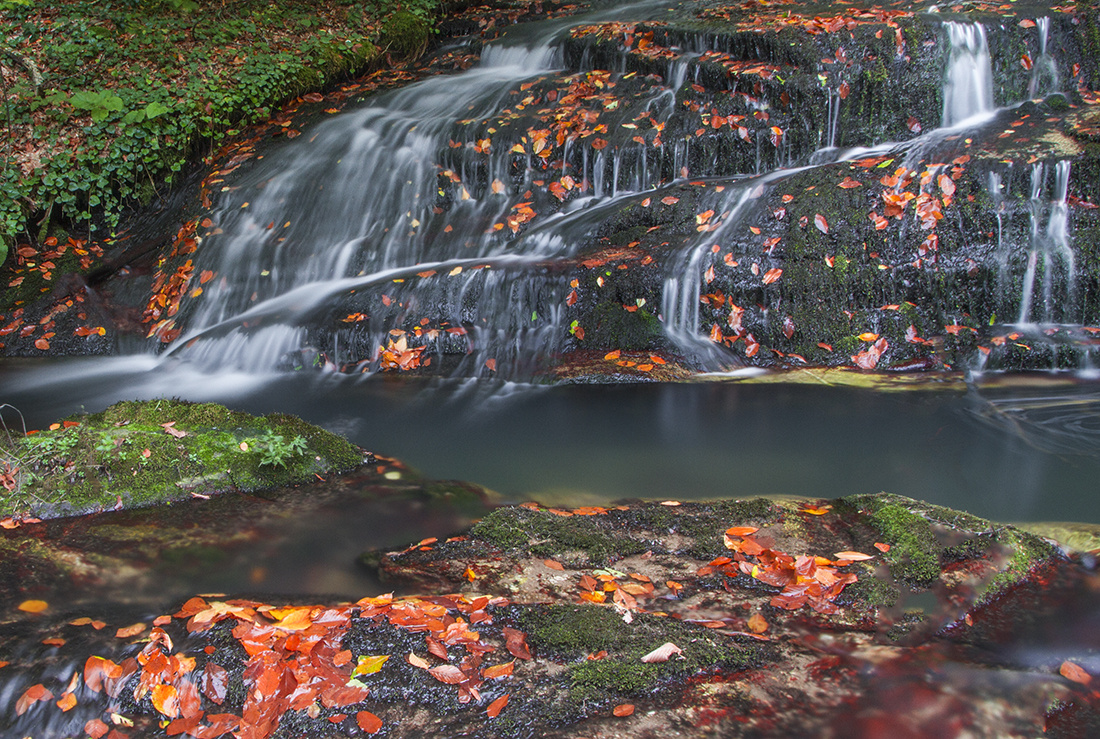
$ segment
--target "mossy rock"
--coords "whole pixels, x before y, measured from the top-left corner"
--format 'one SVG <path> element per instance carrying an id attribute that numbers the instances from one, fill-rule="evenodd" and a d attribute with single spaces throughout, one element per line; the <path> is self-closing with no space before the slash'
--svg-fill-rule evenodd
<path id="1" fill-rule="evenodd" d="M 350 470 L 362 464 L 364 453 L 350 442 L 290 415 L 276 414 L 258 417 L 210 403 L 198 404 L 174 400 L 122 401 L 99 413 L 73 417 L 48 429 L 20 438 L 6 452 L 19 468 L 18 487 L 0 497 L 0 511 L 44 517 L 91 512 L 116 507 L 141 507 L 189 497 L 232 491 L 246 492 L 307 482 L 319 475 Z"/>
<path id="2" fill-rule="evenodd" d="M 775 657 L 759 642 L 720 637 L 701 627 L 658 615 L 639 613 L 628 624 L 614 609 L 593 605 L 546 605 L 517 609 L 514 617 L 516 625 L 528 634 L 528 642 L 540 658 L 549 658 L 567 663 L 567 677 L 570 700 L 579 704 L 612 700 L 658 698 L 688 678 L 710 674 L 736 672 L 760 665 Z M 640 658 L 669 641 L 684 650 L 667 661 L 644 663 Z M 606 653 L 597 659 L 587 658 L 601 652 Z"/>
<path id="3" fill-rule="evenodd" d="M 430 24 L 425 18 L 407 10 L 398 10 L 387 17 L 383 22 L 380 32 L 380 45 L 388 51 L 402 58 L 416 58 L 423 54 L 428 46 L 432 28 Z"/>

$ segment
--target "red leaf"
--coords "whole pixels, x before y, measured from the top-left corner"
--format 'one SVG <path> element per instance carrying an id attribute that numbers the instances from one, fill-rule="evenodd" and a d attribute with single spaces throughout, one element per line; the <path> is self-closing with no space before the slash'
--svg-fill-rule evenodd
<path id="1" fill-rule="evenodd" d="M 617 717 L 624 717 L 632 715 L 635 710 L 635 706 L 632 704 L 621 704 L 614 707 L 612 713 Z"/>
<path id="2" fill-rule="evenodd" d="M 918 119 L 912 116 L 910 116 L 907 121 L 907 126 L 912 132 L 916 133 L 920 133 L 922 129 L 922 125 Z"/>
<path id="3" fill-rule="evenodd" d="M 782 330 L 787 339 L 791 339 L 795 331 L 795 323 L 790 315 L 784 317 Z"/>
<path id="4" fill-rule="evenodd" d="M 383 724 L 382 720 L 376 715 L 368 711 L 361 711 L 356 714 L 356 720 L 360 728 L 368 734 L 373 734 L 380 730 Z"/>
<path id="5" fill-rule="evenodd" d="M 829 227 L 826 219 L 823 215 L 818 213 L 814 218 L 815 227 L 824 234 L 828 234 Z"/>
<path id="6" fill-rule="evenodd" d="M 781 268 L 772 268 L 766 272 L 763 278 L 763 284 L 771 284 L 779 280 L 782 275 L 783 271 Z"/>
<path id="7" fill-rule="evenodd" d="M 487 708 L 486 713 L 491 718 L 495 718 L 507 704 L 509 699 L 509 695 L 505 694 L 492 702 Z"/>
<path id="8" fill-rule="evenodd" d="M 1064 677 L 1079 684 L 1086 685 L 1091 682 L 1091 675 L 1074 663 L 1069 661 L 1065 661 L 1060 665 L 1059 673 Z"/>
<path id="9" fill-rule="evenodd" d="M 438 680 L 447 684 L 457 684 L 463 681 L 466 677 L 462 671 L 457 667 L 449 664 L 445 664 L 432 668 L 428 671 L 432 676 Z"/>

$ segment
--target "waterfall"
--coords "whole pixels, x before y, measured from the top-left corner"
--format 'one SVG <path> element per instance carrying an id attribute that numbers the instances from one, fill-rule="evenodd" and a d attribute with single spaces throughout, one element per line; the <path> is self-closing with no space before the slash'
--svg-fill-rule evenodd
<path id="1" fill-rule="evenodd" d="M 948 57 L 944 83 L 942 122 L 943 127 L 953 126 L 972 118 L 988 113 L 993 110 L 992 79 L 990 58 L 984 27 L 978 23 L 947 22 Z"/>
<path id="2" fill-rule="evenodd" d="M 1039 56 L 1032 61 L 1031 74 L 1028 87 L 1028 98 L 1033 99 L 1045 96 L 1059 90 L 1059 83 L 1058 74 L 1054 58 L 1048 51 L 1048 42 L 1050 30 L 1050 17 L 1043 17 L 1036 20 L 1036 25 L 1039 35 Z"/>
<path id="3" fill-rule="evenodd" d="M 1030 221 L 1030 239 L 1026 251 L 1027 255 L 1017 324 L 1031 324 L 1074 323 L 1076 318 L 1065 314 L 1063 307 L 1074 304 L 1076 275 L 1074 252 L 1069 242 L 1067 196 L 1071 162 L 1064 160 L 1055 165 L 1052 197 L 1046 198 L 1046 169 L 1043 163 L 1033 164 L 1031 191 L 1028 205 Z"/>

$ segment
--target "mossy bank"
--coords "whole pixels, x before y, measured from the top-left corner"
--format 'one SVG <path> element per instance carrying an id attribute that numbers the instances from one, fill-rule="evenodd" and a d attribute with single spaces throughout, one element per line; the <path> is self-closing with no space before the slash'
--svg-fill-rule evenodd
<path id="1" fill-rule="evenodd" d="M 364 453 L 350 442 L 290 415 L 254 416 L 209 403 L 198 404 L 174 400 L 122 401 L 99 413 L 73 417 L 17 439 L 2 449 L 5 464 L 13 484 L 0 498 L 0 512 L 44 517 L 88 512 L 116 507 L 137 507 L 230 491 L 250 491 L 309 482 L 320 475 L 350 470 L 363 463 Z"/>

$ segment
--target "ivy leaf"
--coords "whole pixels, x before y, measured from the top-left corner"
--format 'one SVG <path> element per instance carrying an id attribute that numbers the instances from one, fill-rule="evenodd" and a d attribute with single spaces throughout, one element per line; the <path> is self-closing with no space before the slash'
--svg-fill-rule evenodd
<path id="1" fill-rule="evenodd" d="M 151 119 L 159 116 L 169 111 L 169 108 L 162 103 L 154 101 L 146 106 L 143 112 L 146 119 Z"/>

